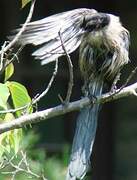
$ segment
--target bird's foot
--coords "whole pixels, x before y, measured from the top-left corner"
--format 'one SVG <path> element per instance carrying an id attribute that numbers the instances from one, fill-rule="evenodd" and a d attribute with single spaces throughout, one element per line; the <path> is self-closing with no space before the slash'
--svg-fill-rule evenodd
<path id="1" fill-rule="evenodd" d="M 117 87 L 116 84 L 112 84 L 110 91 L 111 94 L 115 93 L 117 91 Z"/>
<path id="2" fill-rule="evenodd" d="M 93 105 L 97 99 L 98 98 L 94 95 L 92 94 L 89 94 L 88 97 L 90 100 L 90 104 L 92 104 Z"/>

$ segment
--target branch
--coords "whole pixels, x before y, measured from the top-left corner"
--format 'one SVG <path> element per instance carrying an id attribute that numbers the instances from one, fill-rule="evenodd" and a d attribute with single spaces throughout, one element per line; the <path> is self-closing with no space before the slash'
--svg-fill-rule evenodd
<path id="1" fill-rule="evenodd" d="M 5 41 L 2 47 L 1 55 L 0 60 L 0 72 L 3 68 L 3 67 L 4 61 L 3 63 L 4 59 L 4 51 L 2 50 L 6 47 L 6 43 L 8 42 Z"/>
<path id="2" fill-rule="evenodd" d="M 12 41 L 5 47 L 4 46 L 0 52 L 0 55 L 5 53 L 6 52 L 12 47 L 13 47 L 20 37 L 25 30 L 25 29 L 27 25 L 30 21 L 31 20 L 34 8 L 34 7 L 36 0 L 32 0 L 32 2 L 30 10 L 27 18 L 25 22 L 20 30 Z"/>
<path id="3" fill-rule="evenodd" d="M 37 103 L 39 100 L 40 102 L 40 99 L 44 97 L 48 92 L 51 87 L 57 73 L 58 69 L 58 60 L 57 58 L 55 66 L 54 71 L 50 80 L 47 87 L 41 94 L 36 96 L 36 98 L 34 97 L 31 104 L 33 105 Z"/>
<path id="4" fill-rule="evenodd" d="M 69 112 L 77 110 L 79 110 L 84 107 L 92 103 L 91 102 L 89 98 L 86 97 L 82 99 L 74 102 L 69 103 L 68 106 L 61 105 L 41 111 L 37 112 L 27 115 L 25 115 L 21 117 L 11 121 L 1 124 L 0 125 L 0 134 L 14 129 L 18 129 L 21 128 L 26 125 L 30 124 L 34 124 L 56 116 L 62 115 Z M 101 96 L 96 98 L 96 99 L 94 102 L 94 104 L 99 103 L 104 103 L 108 102 L 121 98 L 131 95 L 133 95 L 137 96 L 136 89 L 137 91 L 137 83 L 135 83 L 131 85 L 122 89 L 120 92 L 119 89 L 114 93 L 108 93 L 104 94 Z"/>
<path id="5" fill-rule="evenodd" d="M 69 75 L 70 79 L 69 80 L 67 94 L 65 99 L 63 103 L 63 104 L 67 105 L 69 103 L 72 92 L 73 84 L 73 67 L 71 59 L 66 49 L 62 38 L 61 31 L 59 31 L 59 35 L 61 43 L 62 48 L 66 56 L 69 68 Z"/>

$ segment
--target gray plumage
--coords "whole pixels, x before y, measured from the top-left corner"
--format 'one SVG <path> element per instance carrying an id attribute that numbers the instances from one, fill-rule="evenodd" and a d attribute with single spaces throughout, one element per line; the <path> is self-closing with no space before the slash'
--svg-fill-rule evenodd
<path id="1" fill-rule="evenodd" d="M 92 9 L 80 8 L 82 9 L 77 9 L 66 12 L 61 13 L 54 15 L 48 17 L 37 21 L 28 23 L 28 24 L 25 31 L 20 38 L 18 42 L 20 44 L 24 45 L 28 44 L 32 44 L 36 46 L 40 46 L 38 50 L 37 50 L 32 54 L 36 59 L 40 59 L 42 64 L 43 65 L 53 61 L 57 58 L 65 54 L 60 41 L 59 32 L 61 32 L 62 39 L 65 47 L 68 53 L 70 53 L 76 50 L 79 46 L 81 42 L 81 38 L 83 34 L 85 31 L 81 26 L 84 16 L 88 15 L 88 14 L 92 16 L 94 14 L 98 12 Z M 15 29 L 17 30 L 13 31 L 13 36 L 10 36 L 9 39 L 13 39 L 15 33 L 16 33 L 21 29 Z"/>
<path id="2" fill-rule="evenodd" d="M 74 51 L 80 46 L 79 57 L 79 65 L 82 76 L 84 80 L 83 92 L 85 96 L 99 96 L 101 95 L 105 85 L 109 82 L 112 83 L 115 77 L 119 72 L 124 65 L 128 63 L 129 59 L 128 53 L 129 49 L 129 34 L 127 30 L 123 27 L 118 17 L 111 14 L 100 13 L 95 10 L 82 8 L 83 9 L 77 9 L 70 11 L 51 16 L 41 20 L 29 23 L 25 31 L 19 40 L 19 43 L 24 45 L 29 44 L 39 45 L 41 47 L 32 54 L 37 59 L 42 60 L 42 64 L 46 64 L 53 61 L 57 58 L 65 54 L 62 47 L 59 35 L 58 33 L 60 32 L 66 49 L 69 54 Z M 96 105 L 91 105 L 82 109 L 78 117 L 76 128 L 68 170 L 66 180 L 70 180 L 83 179 L 88 169 L 96 132 L 98 115 L 99 111 L 99 104 L 94 104 Z M 11 36 L 10 39 L 11 39 L 15 36 Z M 20 30 L 18 29 L 16 32 Z"/>

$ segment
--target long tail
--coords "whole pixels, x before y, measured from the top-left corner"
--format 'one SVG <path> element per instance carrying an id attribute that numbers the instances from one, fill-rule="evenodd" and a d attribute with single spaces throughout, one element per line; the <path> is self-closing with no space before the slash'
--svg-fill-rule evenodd
<path id="1" fill-rule="evenodd" d="M 83 34 L 85 31 L 85 29 L 81 27 L 84 19 L 85 15 L 89 15 L 91 16 L 98 13 L 97 12 L 97 11 L 93 9 L 79 8 L 81 9 L 76 9 L 69 11 L 50 16 L 40 20 L 28 23 L 26 28 L 22 35 L 21 36 L 18 43 L 24 45 L 28 44 L 32 44 L 36 46 L 38 45 L 41 47 L 32 54 L 36 59 L 40 59 L 42 64 L 43 65 L 53 61 L 57 58 L 63 55 L 65 55 L 62 46 L 61 41 L 59 36 L 59 32 L 60 32 L 63 43 L 66 49 L 68 54 L 69 54 L 76 50 L 79 46 L 81 42 L 81 38 Z M 15 35 L 20 29 L 20 28 L 13 31 L 13 35 L 12 35 L 8 37 L 11 41 L 13 39 Z"/>
<path id="2" fill-rule="evenodd" d="M 88 169 L 90 162 L 90 155 L 91 155 L 95 137 L 97 127 L 97 123 L 99 108 L 99 104 L 97 104 L 93 106 L 89 106 L 83 109 L 82 110 L 79 115 L 78 117 L 75 134 L 73 142 L 71 156 L 67 174 L 66 180 L 70 180 L 83 179 Z M 88 85 L 91 86 L 90 90 L 90 94 L 92 94 L 96 96 L 98 95 L 98 96 L 102 94 L 103 82 L 102 80 L 98 79 L 94 79 L 94 82 Z"/>

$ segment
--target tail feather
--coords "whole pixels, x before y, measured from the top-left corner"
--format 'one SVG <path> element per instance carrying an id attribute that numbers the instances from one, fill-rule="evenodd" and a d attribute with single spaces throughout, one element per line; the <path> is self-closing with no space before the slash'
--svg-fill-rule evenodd
<path id="1" fill-rule="evenodd" d="M 90 162 L 90 158 L 94 142 L 95 138 L 96 131 L 97 127 L 97 123 L 99 108 L 99 104 L 95 104 L 92 108 L 92 106 L 85 107 L 80 113 L 78 117 L 75 134 L 73 142 L 71 155 L 70 162 L 67 175 L 66 180 L 70 180 L 83 179 L 83 178 L 88 170 Z M 103 83 L 103 81 L 99 80 L 100 81 L 94 79 L 94 81 L 96 82 L 92 83 L 92 88 L 90 89 L 90 93 L 97 96 L 101 95 L 102 91 Z"/>

